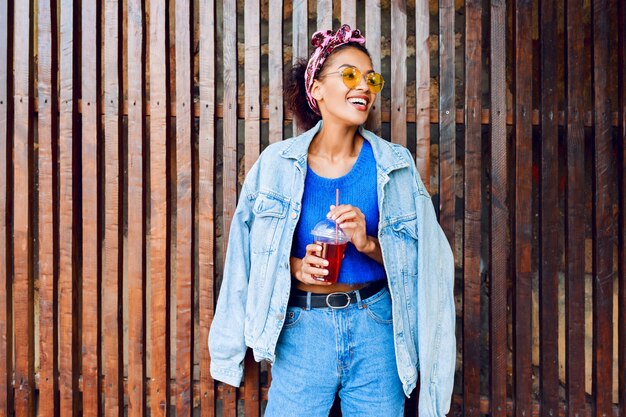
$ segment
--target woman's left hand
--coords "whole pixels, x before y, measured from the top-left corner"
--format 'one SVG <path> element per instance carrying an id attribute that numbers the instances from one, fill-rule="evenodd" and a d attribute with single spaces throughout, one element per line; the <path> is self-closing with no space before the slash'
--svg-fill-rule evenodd
<path id="1" fill-rule="evenodd" d="M 339 226 L 347 235 L 350 241 L 360 253 L 364 251 L 368 248 L 370 242 L 369 241 L 366 229 L 366 221 L 365 216 L 359 208 L 351 205 L 346 204 L 337 206 L 331 205 L 327 217 L 336 221 Z"/>

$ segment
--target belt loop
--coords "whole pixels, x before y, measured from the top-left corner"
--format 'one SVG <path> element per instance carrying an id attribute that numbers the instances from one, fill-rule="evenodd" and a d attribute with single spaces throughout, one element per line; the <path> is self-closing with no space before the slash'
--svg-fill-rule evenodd
<path id="1" fill-rule="evenodd" d="M 311 294 L 313 294 L 309 291 L 307 291 L 306 310 L 311 310 Z"/>
<path id="2" fill-rule="evenodd" d="M 357 304 L 359 309 L 362 309 L 362 302 L 361 297 L 360 290 L 355 290 L 354 292 L 356 296 Z"/>

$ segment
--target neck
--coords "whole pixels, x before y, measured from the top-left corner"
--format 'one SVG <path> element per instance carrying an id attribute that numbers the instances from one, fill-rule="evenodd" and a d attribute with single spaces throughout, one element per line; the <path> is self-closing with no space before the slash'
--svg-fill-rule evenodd
<path id="1" fill-rule="evenodd" d="M 336 157 L 353 156 L 359 147 L 360 141 L 356 134 L 359 126 L 350 126 L 331 124 L 324 122 L 320 130 L 316 135 L 311 144 L 309 151 L 313 153 L 331 155 Z"/>

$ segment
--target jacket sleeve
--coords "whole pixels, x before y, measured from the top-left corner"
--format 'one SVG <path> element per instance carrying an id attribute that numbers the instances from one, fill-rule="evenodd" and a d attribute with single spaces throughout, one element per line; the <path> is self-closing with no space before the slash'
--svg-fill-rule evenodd
<path id="1" fill-rule="evenodd" d="M 244 336 L 245 324 L 245 309 L 247 297 L 250 268 L 250 249 L 249 240 L 252 215 L 251 201 L 248 182 L 253 173 L 253 169 L 244 183 L 237 207 L 232 220 L 229 236 L 222 280 L 214 316 L 209 333 L 210 371 L 213 378 L 236 387 L 240 385 L 243 374 L 243 368 L 242 363 L 247 349 Z"/>
<path id="2" fill-rule="evenodd" d="M 416 169 L 412 167 L 416 190 L 416 202 L 417 218 L 422 219 L 418 223 L 418 298 L 418 316 L 434 318 L 427 321 L 436 324 L 427 328 L 418 328 L 420 374 L 419 417 L 443 417 L 449 412 L 454 383 L 454 377 L 456 366 L 456 338 L 455 334 L 456 312 L 454 298 L 454 262 L 452 249 L 437 219 L 432 201 Z M 407 152 L 412 162 L 412 156 Z"/>

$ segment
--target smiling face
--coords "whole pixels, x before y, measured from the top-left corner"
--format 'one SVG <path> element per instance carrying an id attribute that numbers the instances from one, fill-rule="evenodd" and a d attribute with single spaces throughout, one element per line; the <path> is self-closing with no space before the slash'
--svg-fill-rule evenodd
<path id="1" fill-rule="evenodd" d="M 353 47 L 348 47 L 333 53 L 325 63 L 320 74 L 313 84 L 310 92 L 317 101 L 324 122 L 338 123 L 349 126 L 357 126 L 363 124 L 366 120 L 376 95 L 368 87 L 366 80 L 367 74 L 373 72 L 372 63 L 367 54 Z M 340 73 L 347 68 L 356 68 L 362 75 L 359 84 L 352 88 L 346 86 Z"/>

